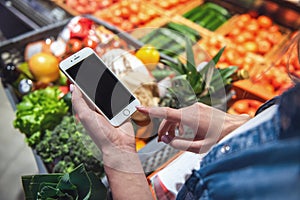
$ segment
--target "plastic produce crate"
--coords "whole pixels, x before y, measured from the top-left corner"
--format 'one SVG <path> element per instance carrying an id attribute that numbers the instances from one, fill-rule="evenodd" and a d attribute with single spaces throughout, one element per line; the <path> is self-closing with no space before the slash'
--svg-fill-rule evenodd
<path id="1" fill-rule="evenodd" d="M 157 132 L 154 130 L 159 127 L 154 127 L 151 139 L 146 145 L 146 146 L 139 151 L 139 153 L 145 172 L 149 173 L 153 171 L 170 159 L 179 152 L 171 147 L 157 142 L 156 136 L 155 136 Z M 18 50 L 23 56 L 25 46 L 29 43 L 45 39 L 51 37 L 56 37 L 60 34 L 64 27 L 68 24 L 69 20 L 67 20 L 55 24 L 44 27 L 38 30 L 33 31 L 28 33 L 6 41 L 0 44 L 0 55 L 4 52 L 14 49 Z M 105 22 L 94 17 L 89 15 L 83 16 L 92 20 L 97 24 L 103 26 L 107 29 L 116 34 L 130 46 L 131 48 L 136 49 L 142 46 L 144 44 L 137 40 L 127 33 L 122 31 L 115 27 Z M 11 102 L 13 108 L 16 109 L 16 104 L 18 104 L 20 100 L 15 94 L 13 89 L 10 84 L 3 84 L 7 95 Z M 48 168 L 44 164 L 41 158 L 37 155 L 35 150 L 33 150 L 39 170 L 42 174 L 48 172 Z M 161 57 L 165 59 L 169 59 L 170 58 L 162 54 Z"/>

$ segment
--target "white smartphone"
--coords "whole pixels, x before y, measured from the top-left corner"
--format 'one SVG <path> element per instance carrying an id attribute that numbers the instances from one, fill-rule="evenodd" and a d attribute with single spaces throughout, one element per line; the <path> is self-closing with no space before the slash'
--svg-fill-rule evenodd
<path id="1" fill-rule="evenodd" d="M 126 87 L 106 65 L 96 53 L 90 48 L 86 47 L 60 62 L 59 66 L 61 71 L 78 87 L 86 98 L 95 108 L 100 113 L 114 126 L 119 126 L 133 114 L 136 110 L 136 106 L 140 105 L 140 103 L 136 97 Z"/>

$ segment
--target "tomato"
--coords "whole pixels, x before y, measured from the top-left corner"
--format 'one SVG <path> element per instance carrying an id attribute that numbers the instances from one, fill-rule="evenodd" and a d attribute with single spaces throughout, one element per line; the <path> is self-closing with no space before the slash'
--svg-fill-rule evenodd
<path id="1" fill-rule="evenodd" d="M 127 0 L 122 0 L 120 3 L 121 7 L 128 7 L 130 4 L 131 3 Z"/>
<path id="2" fill-rule="evenodd" d="M 136 3 L 131 3 L 129 6 L 130 11 L 131 9 L 132 14 L 135 14 L 139 12 L 139 8 L 140 9 L 138 4 Z"/>
<path id="3" fill-rule="evenodd" d="M 71 38 L 68 42 L 66 47 L 67 47 L 66 51 L 69 52 L 74 53 L 80 50 L 81 48 L 82 50 L 83 45 L 81 40 L 75 38 Z"/>
<path id="4" fill-rule="evenodd" d="M 133 16 L 130 16 L 129 20 L 132 24 L 134 26 L 138 26 L 140 23 L 140 19 L 135 15 L 131 15 Z"/>
<path id="5" fill-rule="evenodd" d="M 128 8 L 124 7 L 122 8 L 121 9 L 121 17 L 125 18 L 125 19 L 129 18 L 130 14 L 130 10 Z"/>
<path id="6" fill-rule="evenodd" d="M 263 15 L 262 15 L 258 17 L 257 20 L 258 23 L 261 28 L 270 28 L 273 24 L 273 22 L 271 18 L 267 16 Z"/>
<path id="7" fill-rule="evenodd" d="M 277 44 L 280 40 L 282 38 L 282 34 L 279 32 L 272 32 L 271 34 L 270 32 L 267 39 L 273 44 Z"/>
<path id="8" fill-rule="evenodd" d="M 160 55 L 158 51 L 154 46 L 150 45 L 144 45 L 143 47 L 138 50 L 135 54 L 135 56 L 141 60 L 146 66 L 149 70 L 151 70 L 155 69 L 159 61 L 160 57 Z"/>
<path id="9" fill-rule="evenodd" d="M 83 40 L 83 44 L 85 47 L 89 47 L 93 49 L 97 47 L 98 43 L 98 42 L 93 39 L 89 37 L 87 37 Z"/>
<path id="10" fill-rule="evenodd" d="M 121 17 L 122 13 L 120 9 L 118 8 L 112 11 L 114 12 L 112 14 L 116 17 Z"/>
<path id="11" fill-rule="evenodd" d="M 125 31 L 130 31 L 134 28 L 133 24 L 129 21 L 127 20 L 125 20 L 121 23 L 120 28 Z"/>
<path id="12" fill-rule="evenodd" d="M 256 20 L 257 19 L 253 19 L 246 25 L 246 29 L 251 32 L 254 33 L 255 33 L 259 30 L 259 26 Z"/>
<path id="13" fill-rule="evenodd" d="M 251 20 L 251 18 L 250 14 L 246 13 L 244 14 L 243 14 L 239 16 L 239 20 L 247 23 Z"/>
<path id="14" fill-rule="evenodd" d="M 170 7 L 170 3 L 167 1 L 160 1 L 159 4 L 160 7 L 166 9 Z"/>
<path id="15" fill-rule="evenodd" d="M 243 44 L 243 45 L 246 50 L 246 51 L 253 52 L 254 53 L 258 51 L 258 46 L 255 42 L 251 41 L 248 41 Z"/>
<path id="16" fill-rule="evenodd" d="M 258 45 L 258 53 L 264 54 L 268 53 L 271 49 L 271 43 L 266 40 L 262 40 L 257 43 Z"/>
<path id="17" fill-rule="evenodd" d="M 99 3 L 99 7 L 101 8 L 105 8 L 112 4 L 112 0 L 102 0 L 97 3 Z"/>
<path id="18" fill-rule="evenodd" d="M 141 13 L 143 12 L 139 13 L 138 13 L 137 17 L 138 17 L 141 23 L 145 23 L 150 19 L 149 15 L 148 15 L 145 13 Z"/>
<path id="19" fill-rule="evenodd" d="M 146 10 L 146 14 L 150 16 L 152 18 L 156 16 L 157 14 L 157 13 L 154 9 L 150 8 Z"/>
<path id="20" fill-rule="evenodd" d="M 111 20 L 111 21 L 114 25 L 119 26 L 121 24 L 122 24 L 123 21 L 122 18 L 118 17 L 113 17 Z"/>
<path id="21" fill-rule="evenodd" d="M 240 114 L 246 114 L 249 108 L 249 105 L 247 101 L 240 100 L 240 101 L 235 102 L 233 106 L 234 111 Z"/>
<path id="22" fill-rule="evenodd" d="M 278 25 L 273 24 L 272 26 L 268 28 L 268 31 L 271 32 L 279 32 L 280 30 Z"/>

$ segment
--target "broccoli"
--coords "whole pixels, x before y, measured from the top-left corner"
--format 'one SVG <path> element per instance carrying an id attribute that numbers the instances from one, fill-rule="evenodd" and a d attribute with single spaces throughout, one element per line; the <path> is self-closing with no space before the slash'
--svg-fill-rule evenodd
<path id="1" fill-rule="evenodd" d="M 41 141 L 36 147 L 37 154 L 41 157 L 50 172 L 61 173 L 66 173 L 72 171 L 76 167 L 83 163 L 86 169 L 93 172 L 100 177 L 103 175 L 104 171 L 100 153 L 97 147 L 86 133 L 84 128 L 81 124 L 77 122 L 74 116 L 66 115 L 62 120 L 60 124 L 55 127 L 53 131 L 47 130 L 44 136 Z"/>

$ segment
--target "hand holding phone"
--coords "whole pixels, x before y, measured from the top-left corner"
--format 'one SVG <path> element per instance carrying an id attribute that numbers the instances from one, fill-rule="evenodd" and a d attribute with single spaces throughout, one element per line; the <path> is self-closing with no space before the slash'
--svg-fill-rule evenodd
<path id="1" fill-rule="evenodd" d="M 105 64 L 97 54 L 90 48 L 86 47 L 70 56 L 64 60 L 59 64 L 60 69 L 70 80 L 73 83 L 80 89 L 82 93 L 92 106 L 99 112 L 114 126 L 119 126 L 133 114 L 136 110 L 136 106 L 141 105 L 137 98 L 133 95 L 117 77 Z"/>

